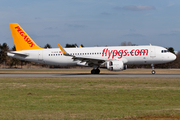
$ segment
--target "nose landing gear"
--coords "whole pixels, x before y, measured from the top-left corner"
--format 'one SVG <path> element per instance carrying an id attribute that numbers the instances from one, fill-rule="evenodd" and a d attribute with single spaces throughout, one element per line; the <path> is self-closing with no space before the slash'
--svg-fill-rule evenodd
<path id="1" fill-rule="evenodd" d="M 154 74 L 156 73 L 154 69 L 154 65 L 152 64 L 151 63 L 152 71 L 151 73 Z"/>

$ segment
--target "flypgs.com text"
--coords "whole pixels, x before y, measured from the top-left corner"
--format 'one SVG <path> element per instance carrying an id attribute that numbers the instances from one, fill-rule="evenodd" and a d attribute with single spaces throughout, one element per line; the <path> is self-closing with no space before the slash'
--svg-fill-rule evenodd
<path id="1" fill-rule="evenodd" d="M 24 36 L 24 40 L 29 44 L 30 47 L 36 46 L 35 45 L 32 41 L 25 33 L 26 32 L 22 32 L 24 31 L 18 26 L 14 28 L 17 29 L 17 33 L 18 31 L 23 38 Z"/>
<path id="2" fill-rule="evenodd" d="M 118 56 L 118 59 L 120 59 L 124 56 L 147 56 L 148 54 L 148 49 L 132 49 L 129 53 L 127 49 L 123 50 L 109 50 L 108 48 L 104 48 L 106 49 L 103 49 L 102 54 L 103 52 L 102 56 L 107 56 L 109 60 L 111 56 L 112 58 L 112 59 L 117 56 Z"/>

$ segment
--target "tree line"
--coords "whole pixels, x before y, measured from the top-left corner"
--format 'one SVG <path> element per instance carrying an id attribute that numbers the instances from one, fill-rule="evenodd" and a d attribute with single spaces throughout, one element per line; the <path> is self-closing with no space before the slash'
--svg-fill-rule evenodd
<path id="1" fill-rule="evenodd" d="M 50 68 L 54 68 L 58 66 L 56 66 L 42 65 L 37 63 L 29 62 L 21 60 L 19 60 L 15 58 L 8 57 L 7 54 L 8 51 L 15 51 L 16 49 L 14 45 L 11 49 L 10 49 L 8 45 L 6 44 L 8 43 L 2 43 L 4 44 L 0 44 L 0 68 L 22 68 L 24 66 L 30 67 L 32 66 L 36 66 Z M 177 58 L 175 61 L 169 63 L 163 64 L 157 64 L 156 63 L 155 68 L 180 68 L 180 52 L 179 52 L 176 54 Z M 128 68 L 151 68 L 151 65 L 128 65 Z M 74 47 L 78 47 L 77 44 L 66 44 L 65 48 Z M 136 45 L 129 42 L 128 43 L 124 42 L 120 44 L 122 45 L 120 46 L 133 45 L 131 46 L 136 46 Z M 50 44 L 46 44 L 44 47 L 45 49 L 52 48 Z M 167 49 L 171 52 L 174 53 L 174 49 L 171 47 Z M 81 47 L 85 47 L 82 45 L 81 43 Z"/>

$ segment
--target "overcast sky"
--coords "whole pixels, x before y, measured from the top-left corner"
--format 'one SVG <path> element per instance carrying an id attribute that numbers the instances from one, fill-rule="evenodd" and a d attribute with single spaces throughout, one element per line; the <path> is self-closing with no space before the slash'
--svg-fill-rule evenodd
<path id="1" fill-rule="evenodd" d="M 1 44 L 5 42 L 12 48 L 14 44 L 13 41 L 9 26 L 9 23 L 19 23 L 20 25 L 30 36 L 39 46 L 44 47 L 48 43 L 53 47 L 58 48 L 57 43 L 60 43 L 64 47 L 66 43 L 73 44 L 82 44 L 86 47 L 95 46 L 112 46 L 121 45 L 122 42 L 130 42 L 134 44 L 141 45 L 147 45 L 151 44 L 166 47 L 172 47 L 176 50 L 180 52 L 180 0 L 0 0 L 0 42 Z"/>

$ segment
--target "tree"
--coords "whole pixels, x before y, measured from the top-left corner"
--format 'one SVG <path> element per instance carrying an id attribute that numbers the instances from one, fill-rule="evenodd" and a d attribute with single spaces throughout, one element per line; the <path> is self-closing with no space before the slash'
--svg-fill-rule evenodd
<path id="1" fill-rule="evenodd" d="M 6 43 L 3 43 L 3 45 L 0 45 L 0 61 L 1 63 L 6 61 L 7 57 L 7 52 L 9 49 L 9 48 Z"/>
<path id="2" fill-rule="evenodd" d="M 21 60 L 15 58 L 11 58 L 10 63 L 10 67 L 14 66 L 12 65 L 17 65 L 21 63 Z M 14 45 L 12 49 L 14 51 L 16 51 L 16 49 Z"/>
<path id="3" fill-rule="evenodd" d="M 52 48 L 50 44 L 47 44 L 43 47 L 47 49 L 48 48 Z"/>
<path id="4" fill-rule="evenodd" d="M 9 50 L 9 46 L 8 48 L 7 43 L 2 43 L 4 44 L 0 45 L 0 63 L 3 63 L 5 65 L 8 59 L 7 58 L 7 51 Z"/>
<path id="5" fill-rule="evenodd" d="M 83 43 L 82 45 L 81 43 L 81 47 L 84 47 Z"/>
<path id="6" fill-rule="evenodd" d="M 65 48 L 77 47 L 77 44 L 66 44 Z"/>
<path id="7" fill-rule="evenodd" d="M 122 41 L 121 46 L 136 46 L 136 44 L 132 44 L 131 42 L 123 42 Z"/>
<path id="8" fill-rule="evenodd" d="M 12 51 L 16 51 L 16 49 L 15 44 L 12 49 Z"/>
<path id="9" fill-rule="evenodd" d="M 65 48 L 79 47 L 78 46 L 77 44 L 66 44 Z M 82 45 L 81 43 L 81 47 L 84 47 L 83 43 Z"/>
<path id="10" fill-rule="evenodd" d="M 174 49 L 175 48 L 170 47 L 169 46 L 168 51 L 170 51 L 170 52 L 175 54 Z"/>

